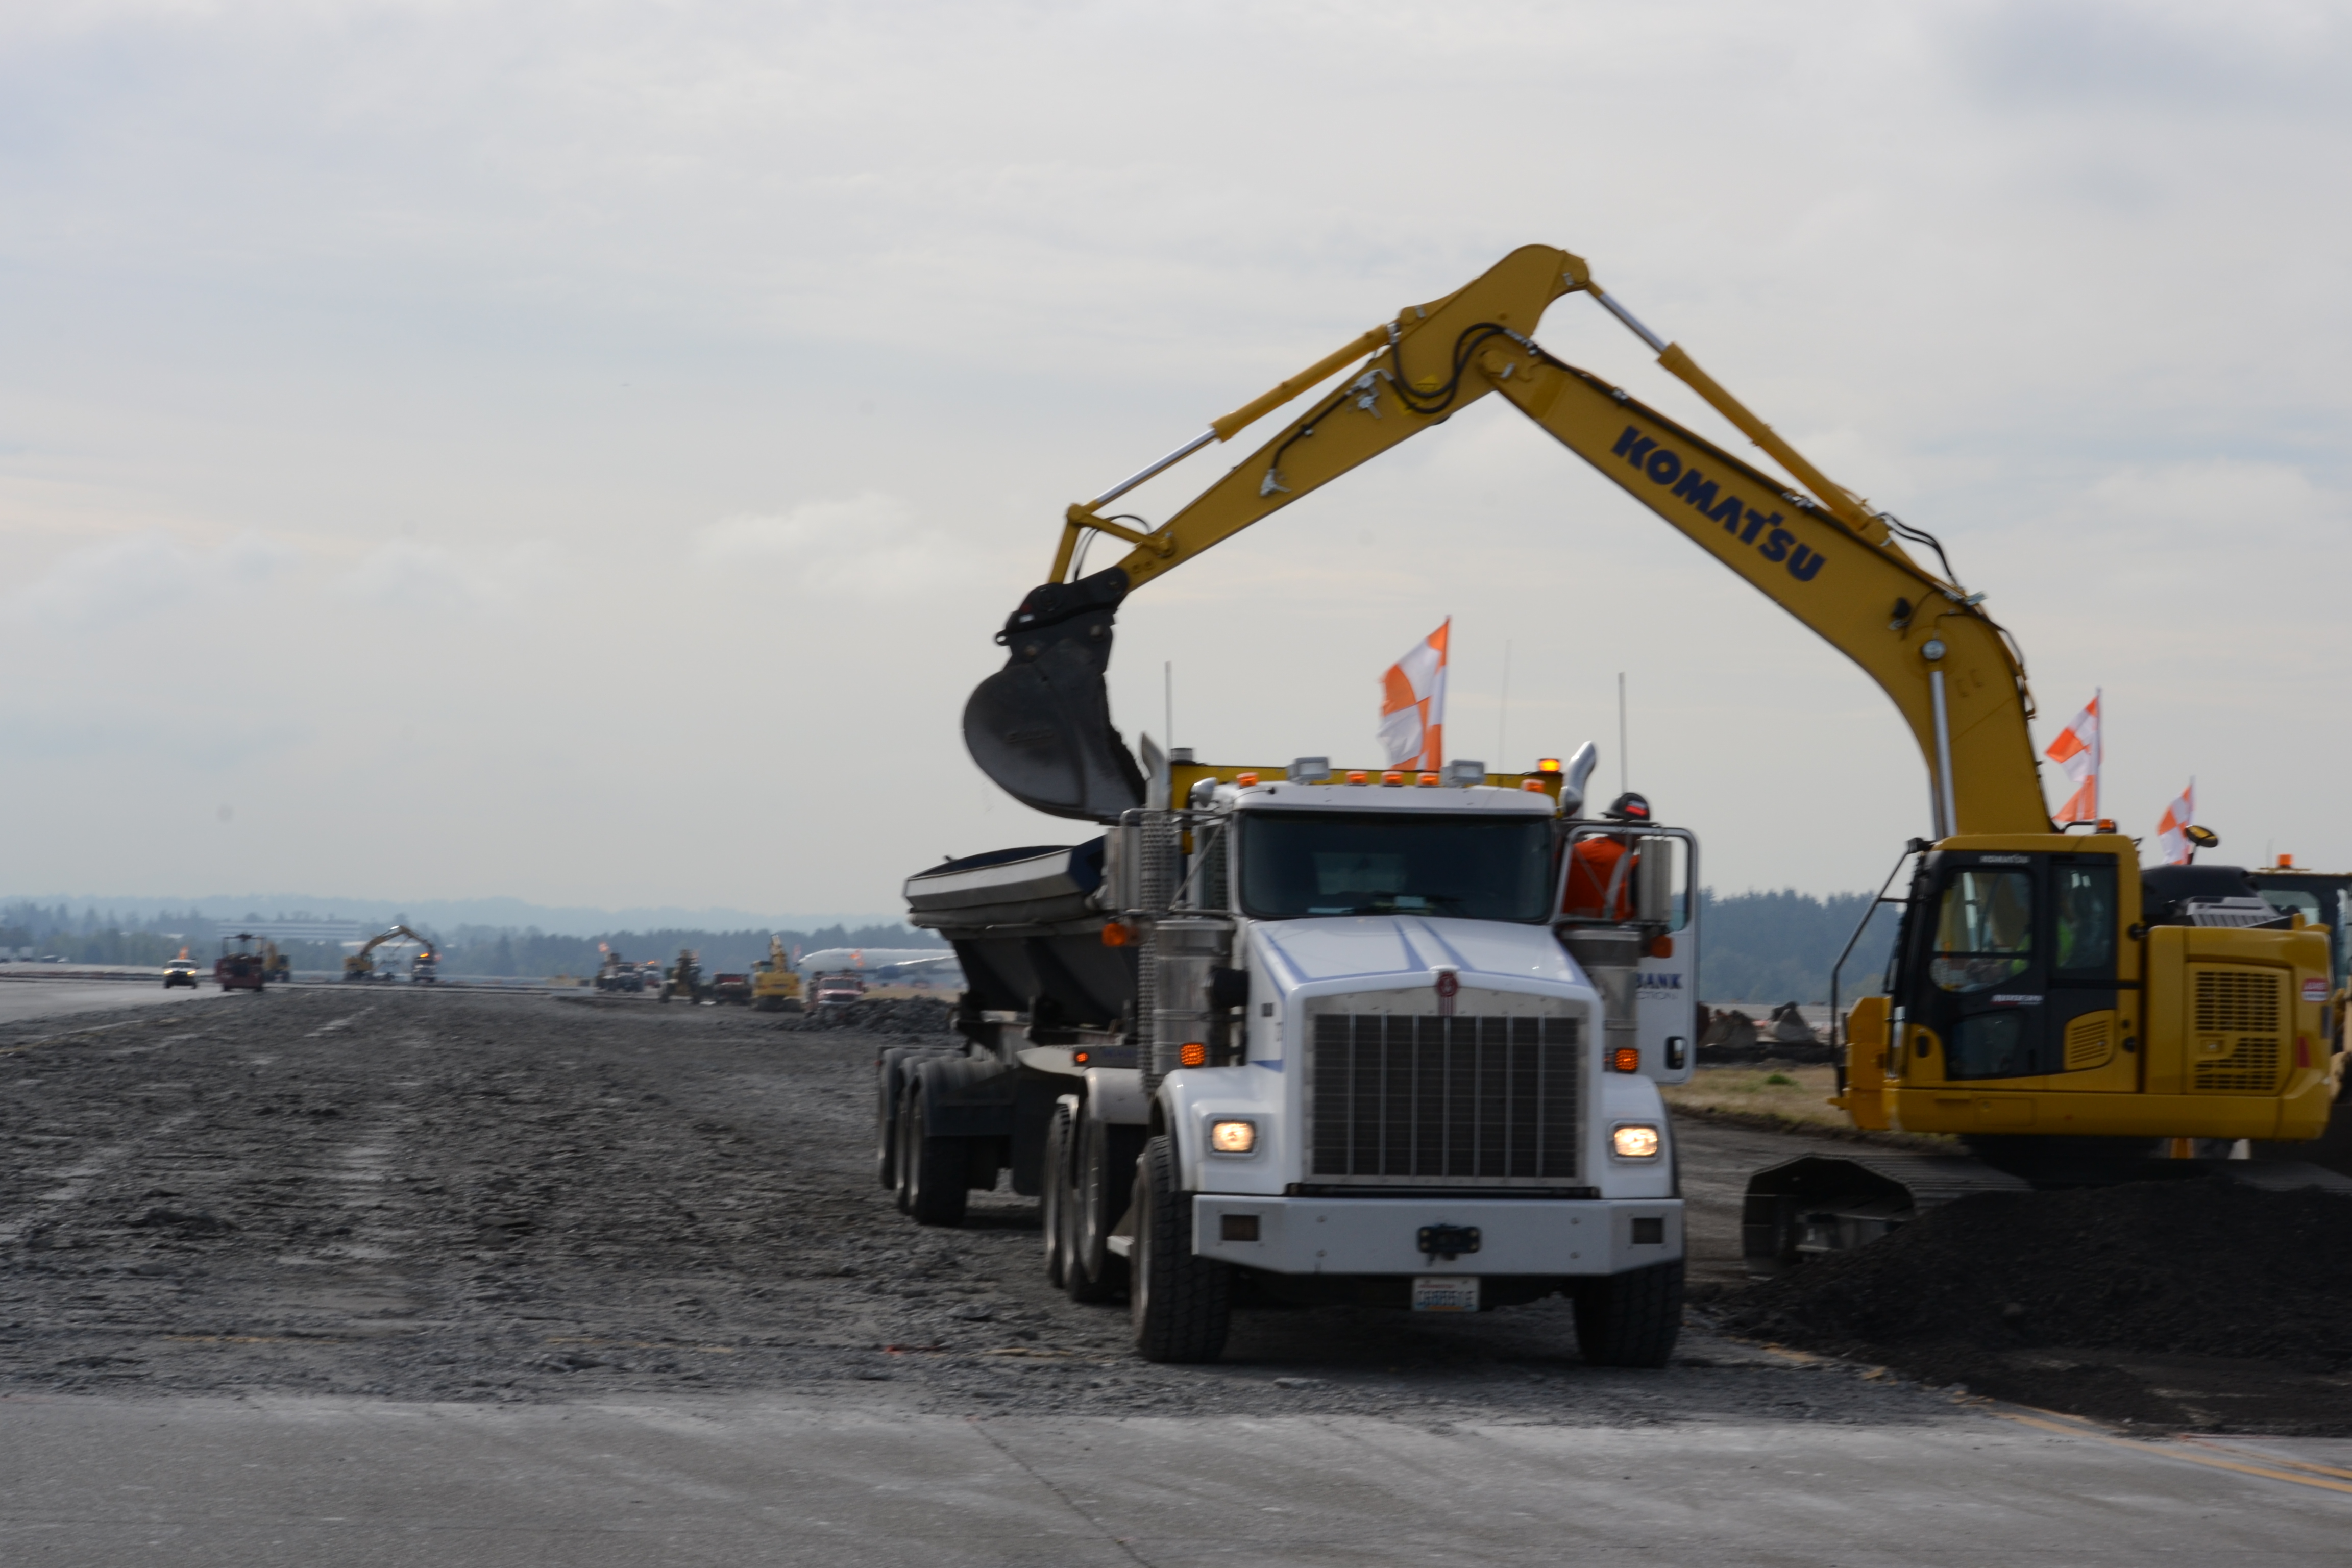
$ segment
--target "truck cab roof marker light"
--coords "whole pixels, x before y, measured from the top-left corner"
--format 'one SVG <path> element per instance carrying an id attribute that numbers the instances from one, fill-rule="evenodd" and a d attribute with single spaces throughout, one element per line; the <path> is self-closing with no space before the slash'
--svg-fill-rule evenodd
<path id="1" fill-rule="evenodd" d="M 1402 771 L 1389 770 L 1382 773 L 1381 776 L 1381 784 L 1385 787 L 1401 787 L 1404 782 L 1404 775 Z"/>
<path id="2" fill-rule="evenodd" d="M 1239 787 L 1247 787 L 1258 784 L 1261 781 L 1261 775 L 1255 771 L 1245 771 L 1238 773 L 1235 778 L 1235 784 Z"/>
<path id="3" fill-rule="evenodd" d="M 1546 757 L 1538 760 L 1536 770 L 1538 773 L 1557 773 L 1561 772 L 1561 761 L 1558 758 Z"/>
<path id="4" fill-rule="evenodd" d="M 1523 780 L 1520 787 L 1523 792 L 1544 794 L 1547 786 L 1540 778 L 1528 778 Z"/>
<path id="5" fill-rule="evenodd" d="M 1369 774 L 1367 771 L 1360 770 L 1350 770 L 1345 775 L 1345 783 L 1353 785 L 1361 785 L 1369 783 Z"/>
<path id="6" fill-rule="evenodd" d="M 1439 785 L 1442 781 L 1441 774 L 1435 772 L 1419 772 L 1416 778 L 1416 784 L 1421 787 L 1433 787 Z"/>

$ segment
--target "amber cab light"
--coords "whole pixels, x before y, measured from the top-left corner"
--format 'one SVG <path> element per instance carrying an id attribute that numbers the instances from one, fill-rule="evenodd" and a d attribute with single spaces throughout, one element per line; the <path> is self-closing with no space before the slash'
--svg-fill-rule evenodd
<path id="1" fill-rule="evenodd" d="M 1543 758 L 1538 760 L 1537 771 L 1543 773 L 1556 773 L 1561 771 L 1560 760 L 1557 758 Z"/>
<path id="2" fill-rule="evenodd" d="M 1186 1042 L 1179 1047 L 1179 1061 L 1181 1066 L 1188 1068 L 1204 1067 L 1208 1058 L 1207 1047 L 1203 1042 Z"/>
<path id="3" fill-rule="evenodd" d="M 1236 774 L 1235 783 L 1237 786 L 1245 787 L 1255 785 L 1260 783 L 1260 774 L 1254 771 L 1245 771 Z"/>
<path id="4" fill-rule="evenodd" d="M 1356 770 L 1348 772 L 1345 775 L 1345 782 L 1349 784 L 1366 784 L 1369 781 L 1369 775 L 1366 771 Z"/>
<path id="5" fill-rule="evenodd" d="M 1417 784 L 1423 787 L 1438 785 L 1441 782 L 1441 774 L 1433 772 L 1422 772 L 1417 774 Z"/>
<path id="6" fill-rule="evenodd" d="M 1404 775 L 1402 771 L 1391 770 L 1381 773 L 1381 782 L 1383 786 L 1402 786 L 1404 781 Z"/>
<path id="7" fill-rule="evenodd" d="M 1649 956 L 1659 959 L 1672 959 L 1675 950 L 1675 943 L 1672 935 L 1661 934 L 1652 941 L 1647 949 Z"/>
<path id="8" fill-rule="evenodd" d="M 1536 778 L 1528 778 L 1523 780 L 1521 786 L 1523 792 L 1544 793 L 1546 786 L 1542 780 Z"/>
<path id="9" fill-rule="evenodd" d="M 1073 1053 L 1073 1060 L 1076 1065 L 1084 1066 L 1091 1060 L 1091 1052 L 1085 1050 L 1077 1050 Z"/>
<path id="10" fill-rule="evenodd" d="M 1209 1130 L 1210 1147 L 1216 1152 L 1229 1154 L 1245 1154 L 1254 1152 L 1255 1138 L 1255 1123 L 1246 1121 L 1228 1120 L 1213 1122 Z"/>
<path id="11" fill-rule="evenodd" d="M 1104 946 L 1115 948 L 1129 945 L 1133 939 L 1133 933 L 1126 924 L 1120 921 L 1113 921 L 1106 924 L 1100 934 L 1100 941 Z"/>
<path id="12" fill-rule="evenodd" d="M 1640 1070 L 1640 1054 L 1637 1047 L 1624 1047 L 1610 1051 L 1609 1063 L 1611 1070 L 1622 1073 L 1632 1073 Z"/>

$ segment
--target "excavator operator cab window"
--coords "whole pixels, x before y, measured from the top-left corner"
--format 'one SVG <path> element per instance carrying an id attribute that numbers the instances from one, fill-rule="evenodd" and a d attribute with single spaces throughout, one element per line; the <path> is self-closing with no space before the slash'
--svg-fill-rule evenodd
<path id="1" fill-rule="evenodd" d="M 1932 1029 L 1944 1045 L 1944 1072 L 1948 1079 L 1976 1080 L 2033 1077 L 2101 1065 L 2111 1057 L 2117 1039 L 2117 868 L 2114 856 L 1977 853 L 1932 854 L 1925 869 L 1928 904 L 1935 914 L 1897 981 L 1910 1020 Z"/>
<path id="2" fill-rule="evenodd" d="M 1946 992 L 1980 992 L 2017 978 L 2028 971 L 2032 948 L 2032 879 L 2026 871 L 1968 869 L 1958 872 L 1946 886 L 1940 899 L 1932 979 Z"/>

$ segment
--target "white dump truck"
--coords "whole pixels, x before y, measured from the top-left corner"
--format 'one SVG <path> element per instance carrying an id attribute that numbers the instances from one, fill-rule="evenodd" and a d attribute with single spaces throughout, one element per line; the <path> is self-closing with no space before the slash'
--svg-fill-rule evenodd
<path id="1" fill-rule="evenodd" d="M 1094 841 L 954 858 L 908 879 L 909 919 L 952 942 L 969 983 L 957 1015 L 961 1050 L 888 1049 L 879 1062 L 878 1172 L 916 1221 L 950 1226 L 1009 1168 L 1014 1191 L 1042 1198 L 1046 1270 L 1076 1300 L 1130 1301 L 1139 1352 L 1156 1362 L 1216 1359 L 1237 1305 L 1344 1302 L 1460 1313 L 1568 1295 L 1585 1359 L 1610 1365 L 1663 1365 L 1679 1327 L 1685 1238 L 1673 1131 L 1658 1086 L 1688 1078 L 1695 1038 L 1695 839 L 1634 816 L 1579 816 L 1591 752 L 1518 775 L 1457 762 L 1440 773 L 1336 771 L 1316 757 L 1275 769 L 1210 767 L 1145 743 L 1146 800 Z"/>

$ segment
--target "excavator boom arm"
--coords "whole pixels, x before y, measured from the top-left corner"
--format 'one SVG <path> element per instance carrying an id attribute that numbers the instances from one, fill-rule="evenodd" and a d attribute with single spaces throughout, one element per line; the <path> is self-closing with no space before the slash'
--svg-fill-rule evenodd
<path id="1" fill-rule="evenodd" d="M 1109 720 L 1104 683 L 1117 608 L 1127 594 L 1486 395 L 1496 392 L 1864 668 L 1897 705 L 1928 763 L 1938 832 L 2050 832 L 2026 725 L 2031 701 L 2021 663 L 2005 635 L 1968 595 L 1911 560 L 1878 513 L 1832 482 L 1696 365 L 1679 345 L 1661 341 L 1594 282 L 1581 259 L 1551 247 L 1522 247 L 1456 294 L 1416 307 L 1211 426 L 1201 437 L 1092 500 L 1069 508 L 1050 581 L 1027 596 L 998 638 L 1012 651 L 1006 667 L 976 689 L 964 715 L 967 744 L 982 769 L 1024 803 L 1057 815 L 1107 820 L 1143 801 L 1140 775 Z M 1811 497 L 1748 466 L 1602 381 L 1544 353 L 1530 335 L 1552 300 L 1587 290 L 1655 351 L 1660 362 L 1815 492 Z M 1370 358 L 1156 530 L 1126 527 L 1100 509 L 1213 439 L 1223 440 L 1343 366 L 1369 346 Z M 1133 546 L 1117 565 L 1066 584 L 1077 541 L 1091 529 Z"/>

